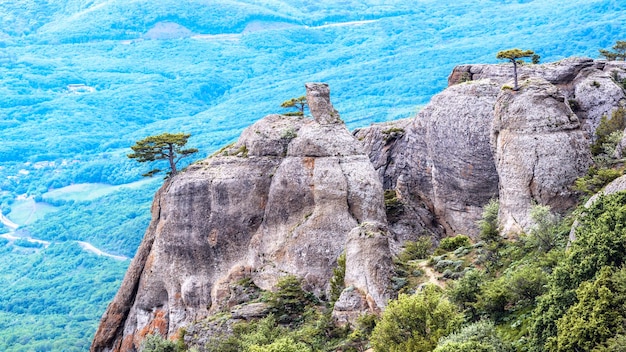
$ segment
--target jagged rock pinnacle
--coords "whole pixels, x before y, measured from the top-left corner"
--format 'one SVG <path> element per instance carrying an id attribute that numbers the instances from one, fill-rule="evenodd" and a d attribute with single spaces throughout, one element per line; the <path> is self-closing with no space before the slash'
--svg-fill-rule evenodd
<path id="1" fill-rule="evenodd" d="M 315 121 L 322 125 L 327 124 L 333 124 L 342 123 L 338 112 L 334 108 L 330 100 L 330 90 L 328 84 L 324 83 L 305 83 L 306 91 L 306 96 L 309 109 Z"/>

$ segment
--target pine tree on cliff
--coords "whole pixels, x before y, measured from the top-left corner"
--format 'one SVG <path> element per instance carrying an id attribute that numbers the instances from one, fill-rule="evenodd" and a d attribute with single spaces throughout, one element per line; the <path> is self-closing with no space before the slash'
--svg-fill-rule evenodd
<path id="1" fill-rule="evenodd" d="M 498 52 L 496 58 L 499 59 L 504 59 L 508 60 L 513 63 L 514 69 L 514 86 L 513 90 L 519 90 L 518 84 L 517 71 L 517 64 L 523 62 L 521 59 L 531 57 L 536 54 L 531 50 L 512 49 L 508 49 L 510 50 L 506 50 Z"/>
<path id="2" fill-rule="evenodd" d="M 626 41 L 616 41 L 616 44 L 612 47 L 613 51 L 606 50 L 602 49 L 599 50 L 600 54 L 610 61 L 620 60 L 622 61 L 626 60 Z"/>
<path id="3" fill-rule="evenodd" d="M 151 162 L 159 160 L 167 160 L 169 164 L 169 170 L 167 173 L 168 177 L 175 175 L 178 171 L 176 166 L 181 159 L 198 152 L 198 149 L 194 148 L 182 149 L 186 144 L 190 134 L 180 133 L 170 134 L 172 133 L 163 133 L 163 134 L 147 137 L 141 140 L 137 141 L 135 145 L 131 146 L 133 153 L 127 155 L 130 159 L 135 159 L 139 162 Z M 142 176 L 149 177 L 164 170 L 156 168 L 142 175 Z"/>
<path id="4" fill-rule="evenodd" d="M 293 98 L 282 103 L 280 107 L 287 108 L 295 108 L 298 110 L 285 113 L 284 115 L 289 116 L 297 116 L 301 117 L 304 116 L 304 111 L 307 104 L 306 96 L 302 96 L 297 98 Z"/>

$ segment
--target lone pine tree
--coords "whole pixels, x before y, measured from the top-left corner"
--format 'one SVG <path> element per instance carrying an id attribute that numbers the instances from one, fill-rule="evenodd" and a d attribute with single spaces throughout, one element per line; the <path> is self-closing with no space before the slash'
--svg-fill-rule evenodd
<path id="1" fill-rule="evenodd" d="M 281 104 L 281 107 L 286 108 L 295 108 L 298 110 L 285 113 L 284 115 L 289 116 L 304 116 L 304 111 L 307 105 L 307 103 L 306 96 L 299 96 L 301 97 L 291 99 L 286 101 Z"/>
<path id="2" fill-rule="evenodd" d="M 179 133 L 172 134 L 170 133 L 163 133 L 163 134 L 147 137 L 141 140 L 137 141 L 135 145 L 131 146 L 133 153 L 127 155 L 130 159 L 135 159 L 139 162 L 151 162 L 159 160 L 167 160 L 169 165 L 168 176 L 173 176 L 178 172 L 177 165 L 180 160 L 197 152 L 199 149 L 193 148 L 183 149 L 187 142 L 191 134 Z M 142 175 L 142 176 L 149 177 L 164 170 L 156 168 Z"/>
<path id="3" fill-rule="evenodd" d="M 517 71 L 517 64 L 520 62 L 524 62 L 520 59 L 531 57 L 535 55 L 534 51 L 530 50 L 512 49 L 508 49 L 510 50 L 506 50 L 498 52 L 496 56 L 497 59 L 504 59 L 508 60 L 513 63 L 514 69 L 514 86 L 513 90 L 519 90 L 518 84 Z"/>

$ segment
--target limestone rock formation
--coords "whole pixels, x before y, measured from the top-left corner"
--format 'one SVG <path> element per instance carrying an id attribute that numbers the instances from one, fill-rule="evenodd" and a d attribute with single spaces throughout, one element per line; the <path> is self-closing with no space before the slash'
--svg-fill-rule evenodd
<path id="1" fill-rule="evenodd" d="M 320 297 L 329 297 L 330 281 L 339 256 L 346 253 L 345 287 L 334 307 L 333 316 L 340 324 L 351 324 L 363 312 L 380 312 L 393 294 L 389 286 L 393 273 L 392 257 L 400 252 L 405 242 L 427 235 L 436 242 L 443 237 L 462 233 L 476 238 L 483 206 L 493 198 L 500 198 L 500 217 L 505 232 L 516 233 L 532 227 L 529 211 L 535 201 L 563 213 L 576 202 L 570 186 L 576 178 L 585 174 L 590 163 L 589 147 L 600 118 L 625 105 L 626 64 L 576 58 L 545 65 L 523 65 L 520 69 L 521 90 L 515 92 L 505 87 L 511 79 L 510 65 L 465 65 L 455 68 L 449 79 L 450 86 L 438 95 L 413 118 L 373 125 L 350 134 L 331 103 L 327 84 L 307 83 L 307 100 L 314 119 L 270 115 L 246 129 L 237 142 L 196 163 L 166 182 L 154 198 L 151 223 L 118 293 L 104 315 L 93 342 L 92 351 L 134 351 L 146 334 L 156 332 L 172 338 L 183 325 L 191 332 L 185 339 L 192 345 L 201 345 L 215 335 L 229 332 L 234 322 L 264 316 L 269 308 L 258 300 L 260 290 L 273 290 L 281 276 L 294 275 L 301 278 L 305 289 Z M 229 315 L 226 322 L 208 322 L 202 319 L 222 311 Z"/>
<path id="2" fill-rule="evenodd" d="M 551 205 L 555 210 L 563 211 L 573 204 L 575 197 L 569 187 L 576 177 L 582 176 L 590 162 L 588 150 L 601 117 L 625 105 L 624 86 L 626 79 L 626 64 L 581 58 L 571 58 L 548 64 L 522 66 L 519 71 L 521 80 L 528 82 L 526 91 L 516 93 L 501 89 L 512 82 L 512 68 L 508 65 L 458 65 L 449 77 L 449 87 L 437 96 L 413 119 L 375 125 L 357 130 L 355 134 L 365 147 L 385 189 L 396 193 L 402 212 L 394 217 L 388 217 L 390 230 L 399 243 L 416 237 L 416 223 L 433 237 L 463 233 L 473 236 L 477 234 L 475 223 L 480 217 L 482 207 L 491 198 L 500 198 L 507 230 L 520 231 L 529 227 L 528 211 L 533 201 Z M 508 105 L 517 105 L 514 111 Z"/>
<path id="3" fill-rule="evenodd" d="M 357 308 L 376 312 L 383 308 L 390 295 L 387 288 L 392 268 L 382 187 L 376 173 L 362 147 L 348 131 L 330 102 L 328 86 L 324 84 L 307 84 L 307 98 L 315 120 L 271 115 L 249 127 L 237 142 L 207 159 L 189 166 L 186 171 L 167 181 L 155 198 L 152 222 L 119 292 L 105 313 L 91 348 L 92 351 L 133 351 L 147 334 L 156 332 L 171 337 L 183 326 L 198 330 L 192 323 L 216 312 L 228 310 L 236 320 L 262 315 L 266 308 L 258 304 L 246 305 L 253 295 L 235 287 L 235 283 L 248 280 L 261 290 L 272 290 L 280 277 L 290 274 L 302 278 L 305 289 L 321 297 L 327 296 L 331 276 L 340 254 L 345 251 L 351 266 L 360 270 L 348 277 L 363 275 L 369 280 L 352 279 L 349 284 L 368 298 L 368 305 Z M 362 229 L 368 229 L 362 237 Z"/>
<path id="4" fill-rule="evenodd" d="M 443 230 L 450 235 L 461 233 L 471 235 L 476 235 L 476 222 L 480 217 L 483 205 L 498 195 L 498 178 L 490 144 L 491 125 L 494 118 L 493 107 L 500 89 L 499 85 L 489 80 L 480 80 L 452 86 L 434 97 L 428 105 L 411 121 L 401 121 L 391 124 L 376 125 L 356 131 L 356 135 L 364 144 L 382 180 L 384 187 L 397 193 L 404 207 L 404 212 L 396 221 L 390 218 L 390 231 L 403 241 L 415 238 L 417 232 L 414 227 L 403 225 L 402 221 L 408 219 L 408 224 L 416 224 L 415 218 L 422 228 L 426 229 L 437 238 L 443 236 Z M 402 131 L 401 135 L 389 137 L 395 131 Z"/>
<path id="5" fill-rule="evenodd" d="M 523 65 L 518 68 L 518 74 L 521 80 L 533 77 L 540 77 L 557 86 L 577 115 L 585 132 L 590 136 L 589 142 L 593 140 L 595 131 L 603 114 L 609 116 L 611 112 L 621 106 L 626 106 L 626 97 L 623 89 L 626 76 L 626 65 L 617 61 L 610 62 L 575 57 L 562 60 L 557 62 L 538 65 Z M 471 65 L 460 65 L 454 68 L 448 79 L 449 86 L 467 81 L 487 79 L 503 84 L 510 83 L 512 79 L 512 65 L 504 64 L 497 65 L 473 64 Z"/>
<path id="6" fill-rule="evenodd" d="M 385 282 L 390 284 L 393 271 L 392 258 L 388 240 L 389 232 L 383 224 L 364 222 L 349 233 L 346 245 L 346 268 L 344 284 L 348 287 L 341 294 L 334 307 L 333 316 L 340 324 L 347 323 L 354 323 L 360 314 L 365 311 L 378 313 L 382 307 L 385 307 L 387 302 L 392 296 L 391 287 L 379 284 Z"/>
<path id="7" fill-rule="evenodd" d="M 576 178 L 583 176 L 592 162 L 587 141 L 580 122 L 567 103 L 564 97 L 554 85 L 541 78 L 532 78 L 522 82 L 520 91 L 502 90 L 495 105 L 495 118 L 492 131 L 492 141 L 500 185 L 499 195 L 500 209 L 499 219 L 505 233 L 520 233 L 531 226 L 530 211 L 533 202 L 550 206 L 557 211 L 563 211 L 573 206 L 576 200 L 571 195 L 570 187 Z"/>

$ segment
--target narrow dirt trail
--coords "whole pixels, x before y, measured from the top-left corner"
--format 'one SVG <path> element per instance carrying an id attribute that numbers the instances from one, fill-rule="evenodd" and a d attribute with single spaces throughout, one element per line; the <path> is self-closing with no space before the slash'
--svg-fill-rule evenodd
<path id="1" fill-rule="evenodd" d="M 445 283 L 437 278 L 438 277 L 438 273 L 437 273 L 431 268 L 427 265 L 428 261 L 424 261 L 420 263 L 419 262 L 419 267 L 424 273 L 427 279 L 427 282 L 445 289 Z"/>

